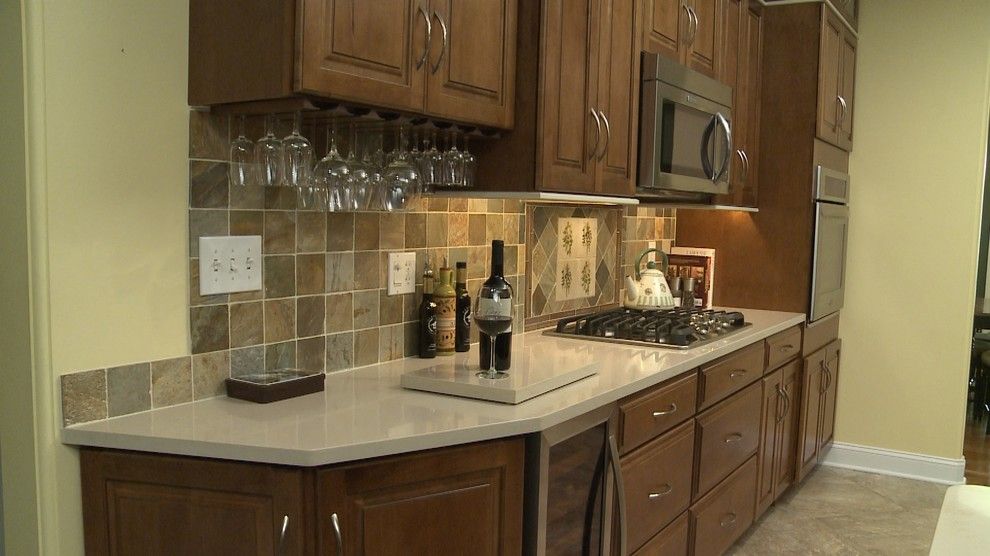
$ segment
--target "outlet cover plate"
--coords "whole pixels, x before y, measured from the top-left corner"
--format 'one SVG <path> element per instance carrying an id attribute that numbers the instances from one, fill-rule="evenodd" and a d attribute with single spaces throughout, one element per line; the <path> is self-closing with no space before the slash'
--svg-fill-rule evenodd
<path id="1" fill-rule="evenodd" d="M 218 237 L 199 237 L 199 261 L 200 295 L 210 295 L 249 291 L 257 291 L 262 289 L 262 236 L 218 236 Z"/>
<path id="2" fill-rule="evenodd" d="M 391 296 L 411 293 L 415 293 L 416 273 L 416 257 L 415 252 L 396 252 L 394 253 L 389 253 L 388 262 L 388 281 L 387 294 Z"/>

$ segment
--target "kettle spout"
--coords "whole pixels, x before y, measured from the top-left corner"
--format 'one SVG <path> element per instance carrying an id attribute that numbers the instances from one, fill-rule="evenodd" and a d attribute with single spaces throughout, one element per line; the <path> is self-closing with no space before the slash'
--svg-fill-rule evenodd
<path id="1" fill-rule="evenodd" d="M 629 275 L 625 276 L 625 281 L 626 299 L 631 302 L 637 298 L 638 294 L 638 285 Z"/>

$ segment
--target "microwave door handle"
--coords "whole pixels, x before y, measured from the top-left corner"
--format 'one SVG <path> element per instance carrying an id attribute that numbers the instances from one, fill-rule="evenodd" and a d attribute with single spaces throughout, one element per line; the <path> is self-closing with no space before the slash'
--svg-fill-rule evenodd
<path id="1" fill-rule="evenodd" d="M 709 151 L 711 150 L 713 139 L 716 129 L 716 119 L 714 116 L 703 131 L 700 149 L 702 168 L 706 178 L 715 182 L 716 173 L 713 167 L 712 154 L 710 156 Z"/>
<path id="2" fill-rule="evenodd" d="M 731 128 L 729 122 L 721 113 L 717 113 L 714 118 L 722 128 L 725 138 L 725 147 L 722 158 L 722 164 L 720 170 L 712 178 L 713 182 L 717 182 L 721 180 L 726 173 L 731 162 L 731 147 L 732 143 L 731 138 Z"/>

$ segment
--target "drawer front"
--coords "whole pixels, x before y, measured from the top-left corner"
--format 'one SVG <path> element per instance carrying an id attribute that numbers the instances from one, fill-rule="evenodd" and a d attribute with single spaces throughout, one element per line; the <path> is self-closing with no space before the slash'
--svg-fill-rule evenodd
<path id="1" fill-rule="evenodd" d="M 689 514 L 686 512 L 651 539 L 641 548 L 635 552 L 633 556 L 684 556 L 688 554 L 689 532 Z"/>
<path id="2" fill-rule="evenodd" d="M 762 341 L 745 348 L 712 365 L 702 369 L 701 373 L 702 387 L 700 409 L 708 408 L 713 404 L 759 379 L 763 374 L 765 354 Z"/>
<path id="3" fill-rule="evenodd" d="M 692 372 L 689 376 L 677 379 L 672 383 L 664 385 L 650 392 L 636 396 L 620 404 L 622 429 L 621 438 L 622 448 L 624 453 L 658 436 L 687 419 L 695 415 L 697 403 L 697 373 Z"/>
<path id="4" fill-rule="evenodd" d="M 796 326 L 777 334 L 767 339 L 766 344 L 767 363 L 766 368 L 769 370 L 774 370 L 784 363 L 798 356 L 801 352 L 801 346 L 802 334 L 800 326 Z"/>
<path id="5" fill-rule="evenodd" d="M 689 421 L 677 429 L 622 458 L 621 466 L 627 513 L 627 531 L 629 547 L 634 549 L 642 545 L 690 506 L 694 451 L 695 422 Z"/>
<path id="6" fill-rule="evenodd" d="M 698 447 L 699 457 L 697 486 L 695 490 L 696 499 L 708 491 L 756 452 L 758 448 L 762 405 L 762 383 L 757 383 L 703 414 L 697 420 Z"/>
<path id="7" fill-rule="evenodd" d="M 694 556 L 718 555 L 724 553 L 749 527 L 753 521 L 757 466 L 755 457 L 749 460 L 716 489 L 693 507 L 690 512 L 693 534 Z"/>

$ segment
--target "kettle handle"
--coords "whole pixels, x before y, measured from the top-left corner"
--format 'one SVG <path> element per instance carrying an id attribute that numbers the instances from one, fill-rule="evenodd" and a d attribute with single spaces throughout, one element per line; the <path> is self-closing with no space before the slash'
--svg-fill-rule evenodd
<path id="1" fill-rule="evenodd" d="M 666 274 L 669 264 L 667 255 L 661 250 L 657 248 L 649 248 L 642 252 L 637 259 L 634 269 L 635 277 L 637 281 L 641 279 L 641 273 L 640 268 L 644 257 L 651 252 L 655 252 L 659 254 L 661 258 L 661 265 L 662 263 L 661 271 Z"/>

